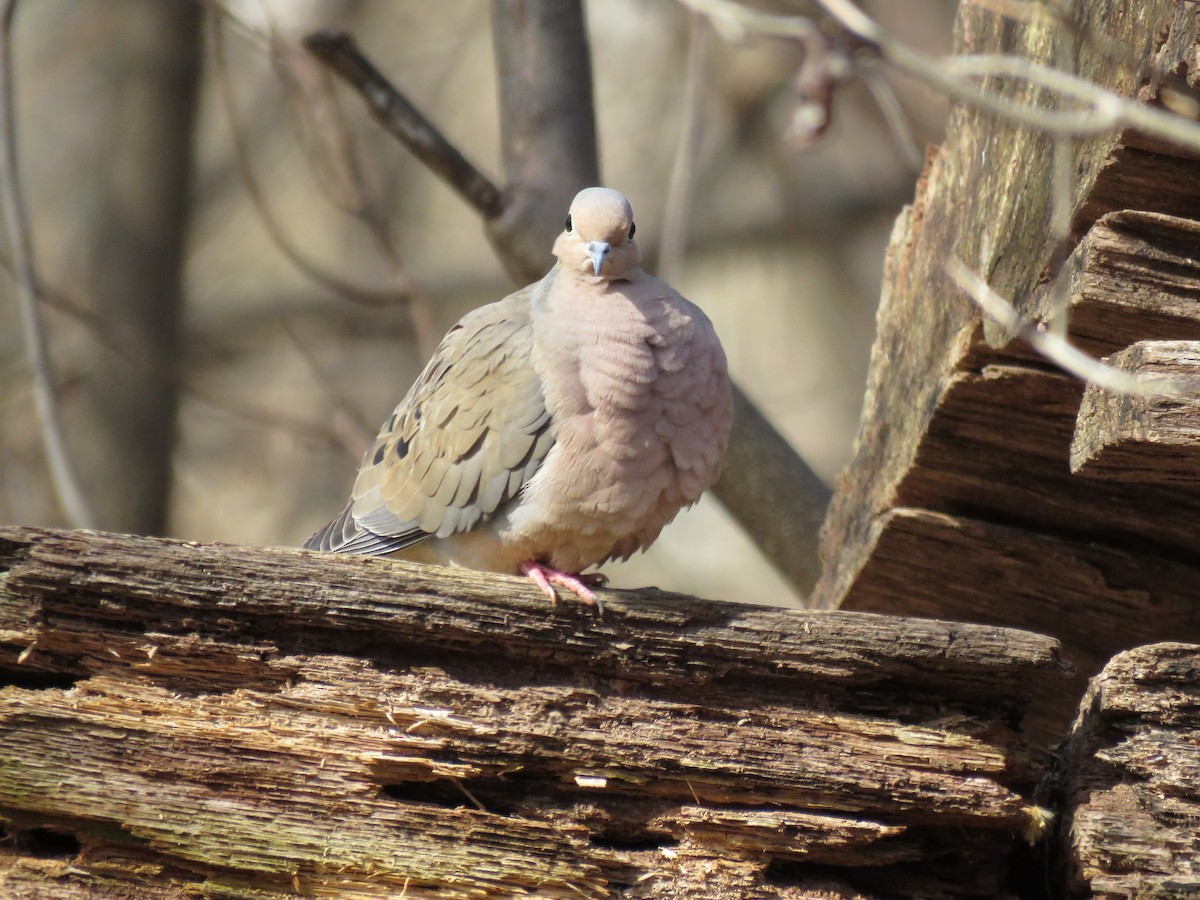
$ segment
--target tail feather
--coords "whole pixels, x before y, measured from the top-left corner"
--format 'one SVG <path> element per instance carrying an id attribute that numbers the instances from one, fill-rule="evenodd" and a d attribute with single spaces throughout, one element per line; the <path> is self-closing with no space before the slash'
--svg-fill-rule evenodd
<path id="1" fill-rule="evenodd" d="M 352 505 L 348 505 L 339 515 L 307 539 L 303 545 L 305 549 L 327 552 L 375 556 L 385 555 L 401 550 L 425 539 L 428 535 L 420 532 L 396 536 L 383 535 L 363 528 L 354 520 Z"/>

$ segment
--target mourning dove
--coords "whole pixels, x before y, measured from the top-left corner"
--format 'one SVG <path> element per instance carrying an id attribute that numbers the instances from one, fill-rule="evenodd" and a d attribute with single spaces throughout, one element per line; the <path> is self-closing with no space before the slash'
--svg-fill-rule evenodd
<path id="1" fill-rule="evenodd" d="M 552 250 L 558 261 L 543 279 L 463 317 L 448 333 L 417 380 L 383 426 L 360 466 L 349 503 L 340 515 L 305 542 L 309 549 L 400 558 L 530 576 L 552 601 L 558 584 L 591 604 L 599 577 L 580 575 L 583 570 L 648 547 L 681 508 L 692 505 L 717 478 L 729 436 L 733 406 L 725 356 L 710 320 L 699 308 L 641 269 L 630 204 L 622 194 L 606 188 L 587 188 L 577 195 Z"/>

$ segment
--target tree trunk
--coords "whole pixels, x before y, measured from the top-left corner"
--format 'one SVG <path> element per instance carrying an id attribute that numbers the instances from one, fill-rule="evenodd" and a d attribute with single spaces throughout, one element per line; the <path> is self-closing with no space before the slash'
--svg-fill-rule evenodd
<path id="1" fill-rule="evenodd" d="M 108 80 L 113 86 L 111 128 L 99 151 L 103 162 L 97 166 L 99 205 L 93 254 L 95 311 L 114 340 L 131 350 L 131 357 L 100 347 L 89 389 L 95 423 L 89 430 L 86 478 L 100 523 L 116 530 L 161 534 L 167 529 L 179 383 L 162 373 L 178 370 L 185 239 L 188 231 L 194 117 L 200 78 L 201 6 L 195 3 L 140 0 L 113 7 L 120 24 L 108 58 Z"/>

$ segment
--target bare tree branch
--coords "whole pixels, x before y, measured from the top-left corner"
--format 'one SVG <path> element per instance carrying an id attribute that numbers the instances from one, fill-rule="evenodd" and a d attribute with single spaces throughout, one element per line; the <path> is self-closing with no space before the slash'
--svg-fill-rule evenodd
<path id="1" fill-rule="evenodd" d="M 365 102 L 372 116 L 387 132 L 395 137 L 428 168 L 440 177 L 486 220 L 498 215 L 502 205 L 501 191 L 491 180 L 465 158 L 405 96 L 398 92 L 362 53 L 350 35 L 332 31 L 321 31 L 307 36 L 302 43 L 306 48 L 356 90 Z"/>
<path id="2" fill-rule="evenodd" d="M 394 279 L 397 293 L 406 299 L 422 356 L 432 355 L 441 336 L 430 299 L 404 265 L 398 252 L 389 217 L 379 202 L 380 192 L 367 184 L 363 165 L 350 129 L 343 116 L 330 69 L 301 45 L 281 34 L 272 26 L 270 45 L 284 84 L 295 96 L 292 105 L 299 132 L 308 138 L 307 156 L 327 197 L 359 221 L 369 234 Z"/>
<path id="3" fill-rule="evenodd" d="M 364 57 L 349 37 L 321 33 L 307 38 L 304 44 L 361 94 L 376 118 L 483 215 L 491 239 L 508 272 L 518 282 L 527 283 L 543 276 L 551 263 L 548 249 L 561 226 L 562 216 L 576 190 L 600 182 L 596 154 L 589 52 L 580 3 L 557 0 L 493 0 L 493 27 L 500 86 L 506 185 L 502 192 L 471 165 Z M 829 490 L 743 393 L 735 387 L 735 422 L 725 474 L 712 489 L 773 564 L 803 593 L 808 594 L 818 574 L 817 540 Z"/>
<path id="4" fill-rule="evenodd" d="M 896 94 L 889 83 L 874 66 L 858 65 L 855 69 L 870 91 L 899 149 L 908 165 L 915 170 L 919 171 L 924 161 L 924 155 L 915 137 Z"/>
<path id="5" fill-rule="evenodd" d="M 349 300 L 367 305 L 386 306 L 406 302 L 409 298 L 405 284 L 395 287 L 377 288 L 358 285 L 324 269 L 309 259 L 294 243 L 274 214 L 249 161 L 249 152 L 243 141 L 246 129 L 237 112 L 237 105 L 225 50 L 223 17 L 215 14 L 211 19 L 211 32 L 215 67 L 222 100 L 229 121 L 232 138 L 233 155 L 245 186 L 259 214 L 260 219 L 277 248 L 307 277 Z"/>
<path id="6" fill-rule="evenodd" d="M 39 283 L 33 257 L 32 240 L 27 225 L 28 220 L 21 191 L 17 152 L 14 79 L 12 53 L 12 27 L 18 0 L 5 0 L 0 9 L 0 159 L 0 194 L 5 222 L 11 244 L 25 347 L 29 358 L 33 389 L 49 471 L 60 507 L 71 524 L 78 528 L 95 528 L 94 515 L 80 485 L 66 443 L 60 418 L 47 339 L 39 308 Z"/>
<path id="7" fill-rule="evenodd" d="M 1005 330 L 1017 334 L 1049 360 L 1070 374 L 1086 382 L 1116 393 L 1158 396 L 1195 396 L 1200 394 L 1200 377 L 1170 376 L 1162 374 L 1139 375 L 1115 368 L 1085 353 L 1069 343 L 1064 335 L 1042 327 L 1023 318 L 1011 303 L 1001 296 L 960 260 L 952 257 L 946 264 L 947 273 L 959 288 L 989 316 L 996 320 Z"/>
<path id="8" fill-rule="evenodd" d="M 129 366 L 176 385 L 179 390 L 201 403 L 250 424 L 291 434 L 298 438 L 340 448 L 354 456 L 359 455 L 363 441 L 357 439 L 349 440 L 339 431 L 280 411 L 278 407 L 259 406 L 222 395 L 199 386 L 188 377 L 182 364 L 151 357 L 144 347 L 131 344 L 116 335 L 103 319 L 79 301 L 52 286 L 39 282 L 38 293 L 39 301 L 48 308 L 76 321 L 87 330 L 90 337 Z M 16 273 L 11 260 L 0 254 L 0 267 L 11 273 Z"/>
<path id="9" fill-rule="evenodd" d="M 690 16 L 688 49 L 684 78 L 684 90 L 681 105 L 679 132 L 667 192 L 660 242 L 658 268 L 660 277 L 669 282 L 681 271 L 687 238 L 687 226 L 690 219 L 692 184 L 699 133 L 699 102 L 704 82 L 707 38 L 707 24 L 702 16 L 694 13 Z"/>
<path id="10" fill-rule="evenodd" d="M 712 490 L 764 555 L 781 572 L 803 597 L 807 597 L 820 574 L 819 535 L 831 492 L 790 444 L 765 417 L 739 387 L 734 384 L 734 425 L 723 474 Z"/>
<path id="11" fill-rule="evenodd" d="M 989 54 L 960 56 L 940 61 L 911 49 L 849 0 L 815 0 L 822 10 L 850 35 L 883 60 L 950 97 L 975 108 L 1039 130 L 1050 136 L 1085 138 L 1129 128 L 1195 152 L 1200 152 L 1200 124 L 1168 110 L 1158 109 L 1118 95 L 1080 76 L 1015 56 Z M 709 16 L 724 34 L 730 37 L 752 33 L 806 41 L 817 26 L 810 17 L 768 14 L 748 8 L 733 0 L 679 0 L 683 5 Z M 1049 94 L 1057 102 L 1050 108 L 1035 106 L 991 92 L 975 82 L 982 78 L 1004 78 L 1020 81 Z"/>
<path id="12" fill-rule="evenodd" d="M 585 29 L 582 0 L 491 0 L 492 26 L 500 105 L 501 146 L 505 175 L 505 198 L 501 213 L 487 224 L 488 235 L 513 279 L 524 284 L 542 277 L 552 262 L 549 250 L 561 226 L 564 212 L 578 190 L 602 183 L 598 162 L 590 47 Z"/>

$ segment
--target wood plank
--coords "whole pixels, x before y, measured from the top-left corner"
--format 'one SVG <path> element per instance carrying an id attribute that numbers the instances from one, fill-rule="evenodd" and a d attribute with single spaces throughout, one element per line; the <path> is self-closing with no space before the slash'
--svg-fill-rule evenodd
<path id="1" fill-rule="evenodd" d="M 120 885 L 102 896 L 173 884 L 215 894 L 481 897 L 528 893 L 540 897 L 816 897 L 887 896 L 900 878 L 919 896 L 996 896 L 1013 840 L 1034 818 L 1029 798 L 1043 768 L 1018 732 L 1028 682 L 1062 678 L 1058 644 L 1047 637 L 989 626 L 717 604 L 659 592 L 606 592 L 603 616 L 575 602 L 552 606 L 525 580 L 366 559 L 82 532 L 0 528 L 0 683 L 0 822 L 10 849 L 0 850 L 0 892 L 28 883 L 37 857 L 11 849 L 61 835 L 64 883 L 91 869 Z"/>
<path id="2" fill-rule="evenodd" d="M 1178 560 L 1190 576 L 1180 583 L 1193 584 L 1195 522 L 1200 520 L 1200 480 L 1182 448 L 1176 464 L 1164 459 L 1161 441 L 1143 467 L 1166 473 L 1157 484 L 1146 479 L 1094 480 L 1070 471 L 1083 385 L 1049 369 L 1045 361 L 1015 343 L 999 350 L 987 346 L 978 327 L 966 327 L 952 350 L 956 363 L 940 378 L 931 416 L 908 456 L 908 467 L 860 543 L 826 568 L 818 600 L 841 608 L 1001 623 L 1044 631 L 1060 637 L 1079 672 L 1076 690 L 1112 653 L 1140 643 L 1171 638 L 1200 641 L 1200 624 L 1189 613 L 1189 599 L 1168 590 L 1174 612 L 1163 616 L 1155 605 L 1163 590 L 1163 560 Z M 1200 235 L 1198 223 L 1158 214 L 1126 212 L 1104 216 L 1081 243 L 1066 267 L 1072 302 L 1071 337 L 1092 353 L 1108 353 L 1145 334 L 1160 338 L 1200 340 L 1200 267 L 1192 257 Z M 1125 557 L 1120 583 L 1130 598 L 1122 617 L 1108 614 L 1086 622 L 1094 610 L 1086 593 L 1070 592 L 1049 599 L 1036 582 L 1054 575 L 1035 566 L 1015 581 L 971 583 L 1028 551 L 1028 538 L 1066 547 L 1096 542 Z M 925 536 L 934 543 L 924 547 L 906 535 L 906 552 L 880 552 L 880 540 L 903 523 L 886 510 L 922 509 L 995 526 L 994 546 L 979 545 L 964 567 L 959 546 L 934 533 Z M 1036 698 L 1030 727 L 1048 741 L 1069 721 L 1072 699 L 1063 694 Z M 1190 426 L 1185 408 L 1172 400 L 1161 405 L 1176 434 L 1185 435 Z M 913 573 L 926 571 L 935 589 L 927 590 Z"/>
<path id="3" fill-rule="evenodd" d="M 1163 572 L 1179 572 L 1179 585 L 1195 585 L 1194 523 L 1200 521 L 1200 481 L 1186 458 L 1174 465 L 1163 456 L 1161 441 L 1143 468 L 1176 473 L 1167 483 L 1082 478 L 1071 470 L 1082 384 L 1050 370 L 1031 352 L 1013 344 L 999 351 L 984 344 L 978 329 L 961 334 L 955 370 L 942 377 L 928 424 L 890 496 L 891 511 L 877 514 L 862 545 L 827 569 L 821 599 L 842 608 L 994 622 L 1044 631 L 1062 638 L 1069 658 L 1080 668 L 1075 690 L 1111 653 L 1145 642 L 1174 638 L 1200 641 L 1200 621 L 1191 612 L 1196 594 L 1182 595 L 1163 581 Z M 1154 213 L 1113 213 L 1100 220 L 1072 256 L 1066 271 L 1072 292 L 1072 337 L 1091 352 L 1111 352 L 1143 333 L 1163 338 L 1200 338 L 1200 268 L 1192 257 L 1200 224 Z M 1032 564 L 1039 546 L 1057 547 L 1050 557 L 1061 563 L 1062 549 L 1096 544 L 1122 558 L 1119 581 L 1124 605 L 1103 615 L 1085 590 L 1049 591 L 1060 583 L 1052 570 Z M 939 530 L 918 532 L 905 509 L 927 510 L 992 528 L 988 543 L 976 543 L 969 553 Z M 1049 742 L 1069 722 L 1073 701 L 1065 692 L 1036 698 L 1030 719 L 1033 732 Z M 1187 434 L 1189 412 L 1172 400 L 1161 405 L 1177 434 Z M 987 575 L 1006 568 L 1014 556 L 1027 560 L 1020 573 L 995 583 Z M 1065 555 L 1087 560 L 1076 548 Z M 887 549 L 897 539 L 905 549 Z"/>
<path id="4" fill-rule="evenodd" d="M 1073 229 L 1077 240 L 1104 216 L 1129 211 L 1152 211 L 1185 220 L 1200 219 L 1200 162 L 1160 143 L 1147 141 L 1137 133 L 1126 133 L 1110 150 L 1074 218 Z"/>
<path id="5" fill-rule="evenodd" d="M 947 384 L 938 412 L 922 441 L 912 467 L 896 494 L 896 503 L 1027 527 L 1034 532 L 1119 543 L 1130 542 L 1161 555 L 1191 554 L 1195 545 L 1195 522 L 1200 521 L 1200 484 L 1186 490 L 1173 486 L 1092 481 L 1075 476 L 1070 469 L 1070 452 L 1083 385 L 1075 379 L 1043 370 L 1014 366 L 989 366 L 979 373 L 960 373 Z"/>
<path id="6" fill-rule="evenodd" d="M 890 506 L 919 508 L 1029 529 L 1033 533 L 1138 546 L 1157 556 L 1191 556 L 1195 548 L 1195 522 L 1200 521 L 1200 488 L 1094 481 L 1071 474 L 1070 451 L 1083 385 L 1067 376 L 1027 366 L 990 365 L 977 372 L 959 372 L 942 382 L 936 413 L 915 450 L 904 479 L 894 487 Z M 825 571 L 819 600 L 854 610 L 853 592 L 874 545 L 869 531 L 864 541 Z M 981 610 L 947 592 L 939 616 L 970 620 Z M 888 611 L 895 614 L 908 608 L 898 593 Z"/>
<path id="7" fill-rule="evenodd" d="M 870 517 L 865 509 L 842 506 L 856 495 L 852 485 L 878 480 L 883 466 L 879 454 L 897 454 L 894 463 L 904 465 L 877 500 L 876 516 L 892 505 L 913 506 L 1005 522 L 1023 522 L 1034 530 L 1100 536 L 1116 533 L 1185 550 L 1193 545 L 1191 524 L 1200 512 L 1200 482 L 1190 489 L 1150 490 L 1084 482 L 1072 477 L 1069 460 L 1083 386 L 1069 377 L 1055 374 L 1045 360 L 1018 341 L 999 350 L 986 344 L 979 322 L 965 324 L 949 345 L 933 379 L 935 391 L 921 398 L 927 407 L 912 413 L 909 405 L 879 410 L 882 419 L 874 424 L 864 420 L 857 457 L 840 477 L 840 487 L 825 524 L 826 563 L 813 605 L 832 608 L 845 596 L 869 548 Z M 1071 303 L 1071 341 L 1096 355 L 1111 354 L 1140 339 L 1200 341 L 1200 267 L 1193 255 L 1200 233 L 1199 223 L 1153 213 L 1123 212 L 1103 217 L 1073 253 L 1064 270 Z M 892 361 L 919 350 L 896 345 L 887 359 L 874 365 L 872 377 L 914 398 L 922 393 Z M 948 605 L 943 615 L 962 618 L 963 609 Z M 887 330 L 905 328 L 905 319 L 890 320 Z M 912 419 L 921 423 L 920 434 L 908 433 Z M 864 442 L 876 444 L 868 456 Z M 903 427 L 890 427 L 898 415 Z"/>

